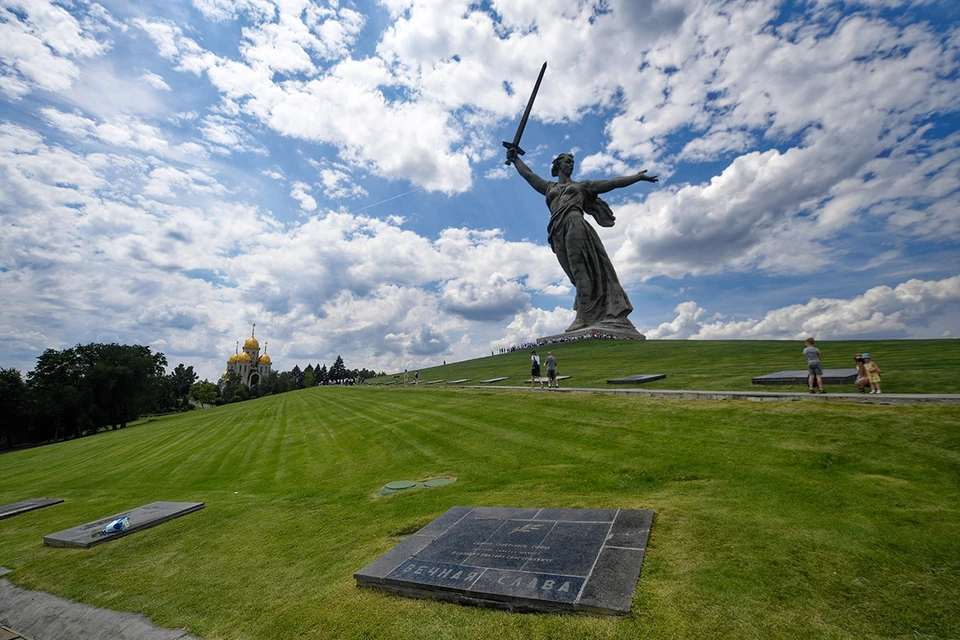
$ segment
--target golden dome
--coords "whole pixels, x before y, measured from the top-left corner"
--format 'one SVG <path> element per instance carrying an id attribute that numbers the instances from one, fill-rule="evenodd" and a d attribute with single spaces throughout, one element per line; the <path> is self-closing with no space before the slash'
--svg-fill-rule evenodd
<path id="1" fill-rule="evenodd" d="M 246 353 L 242 354 L 240 354 L 238 360 L 239 363 L 251 363 L 252 361 L 250 356 Z"/>
<path id="2" fill-rule="evenodd" d="M 252 336 L 244 342 L 244 349 L 259 349 L 260 346 L 258 341 Z"/>
<path id="3" fill-rule="evenodd" d="M 272 362 L 269 356 L 265 353 L 258 359 L 258 364 L 272 364 Z"/>
<path id="4" fill-rule="evenodd" d="M 239 354 L 236 353 L 232 355 L 231 356 L 228 361 L 228 364 L 236 364 L 239 359 Z"/>
<path id="5" fill-rule="evenodd" d="M 227 371 L 225 371 L 221 374 L 221 378 L 227 378 L 228 374 Z"/>

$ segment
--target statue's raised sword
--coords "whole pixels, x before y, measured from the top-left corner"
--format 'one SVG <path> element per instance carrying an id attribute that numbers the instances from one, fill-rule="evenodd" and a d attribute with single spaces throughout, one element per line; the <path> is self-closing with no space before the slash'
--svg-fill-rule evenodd
<path id="1" fill-rule="evenodd" d="M 524 130 L 526 125 L 535 99 L 545 72 L 548 62 L 544 62 L 518 127 L 513 142 L 502 141 L 502 145 L 508 149 L 515 149 L 518 155 L 525 155 L 524 151 L 519 145 Z M 510 160 L 506 160 L 506 165 L 511 164 Z"/>

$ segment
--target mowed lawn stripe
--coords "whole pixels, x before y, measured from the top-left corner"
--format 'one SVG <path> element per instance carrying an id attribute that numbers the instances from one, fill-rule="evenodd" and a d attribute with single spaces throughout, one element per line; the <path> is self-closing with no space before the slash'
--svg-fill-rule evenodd
<path id="1" fill-rule="evenodd" d="M 165 627 L 183 627 L 207 638 L 531 638 L 898 637 L 955 637 L 960 631 L 954 609 L 960 569 L 960 413 L 955 407 L 896 407 L 795 403 L 718 403 L 470 389 L 314 388 L 171 417 L 76 441 L 0 455 L 0 499 L 9 502 L 27 495 L 68 493 L 69 503 L 0 522 L 0 565 L 11 567 L 13 581 L 115 609 L 141 611 Z M 526 616 L 394 597 L 355 588 L 352 573 L 453 505 L 653 508 L 658 512 L 631 616 L 616 620 L 554 616 Z M 46 548 L 41 535 L 109 513 L 117 504 L 170 498 L 206 501 L 202 511 L 82 553 Z M 386 481 L 455 475 L 455 484 L 382 498 L 375 493 Z M 161 464 L 150 455 L 152 446 L 162 452 Z"/>

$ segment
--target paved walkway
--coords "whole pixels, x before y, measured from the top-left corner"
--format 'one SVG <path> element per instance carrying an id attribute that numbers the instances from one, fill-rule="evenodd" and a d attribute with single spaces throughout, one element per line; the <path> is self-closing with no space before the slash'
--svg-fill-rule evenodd
<path id="1" fill-rule="evenodd" d="M 44 592 L 26 590 L 15 586 L 4 578 L 0 578 L 0 640 L 199 640 L 182 630 L 163 629 L 154 625 L 142 615 L 126 612 L 117 612 L 67 600 Z"/>
<path id="2" fill-rule="evenodd" d="M 758 402 L 763 401 L 794 401 L 839 402 L 884 405 L 916 405 L 920 404 L 953 405 L 960 404 L 960 394 L 906 394 L 884 393 L 880 394 L 840 393 L 812 394 L 805 392 L 748 391 L 657 390 L 633 388 L 570 388 L 565 387 L 558 389 L 533 389 L 534 393 L 586 393 L 622 395 L 644 397 L 701 400 L 742 400 Z M 459 388 L 510 390 L 521 391 L 530 389 L 516 386 L 476 385 L 463 386 L 458 384 Z"/>

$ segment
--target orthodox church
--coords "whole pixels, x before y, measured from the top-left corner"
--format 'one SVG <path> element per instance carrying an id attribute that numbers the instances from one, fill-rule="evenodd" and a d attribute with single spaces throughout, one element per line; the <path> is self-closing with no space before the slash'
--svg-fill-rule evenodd
<path id="1" fill-rule="evenodd" d="M 260 356 L 260 346 L 255 337 L 255 324 L 253 324 L 251 337 L 245 341 L 242 354 L 239 350 L 239 341 L 235 353 L 227 360 L 227 367 L 221 376 L 221 384 L 226 382 L 228 378 L 234 377 L 248 387 L 252 387 L 258 385 L 262 376 L 266 375 L 271 370 L 272 362 L 266 351 L 267 343 L 264 343 L 264 353 Z"/>

